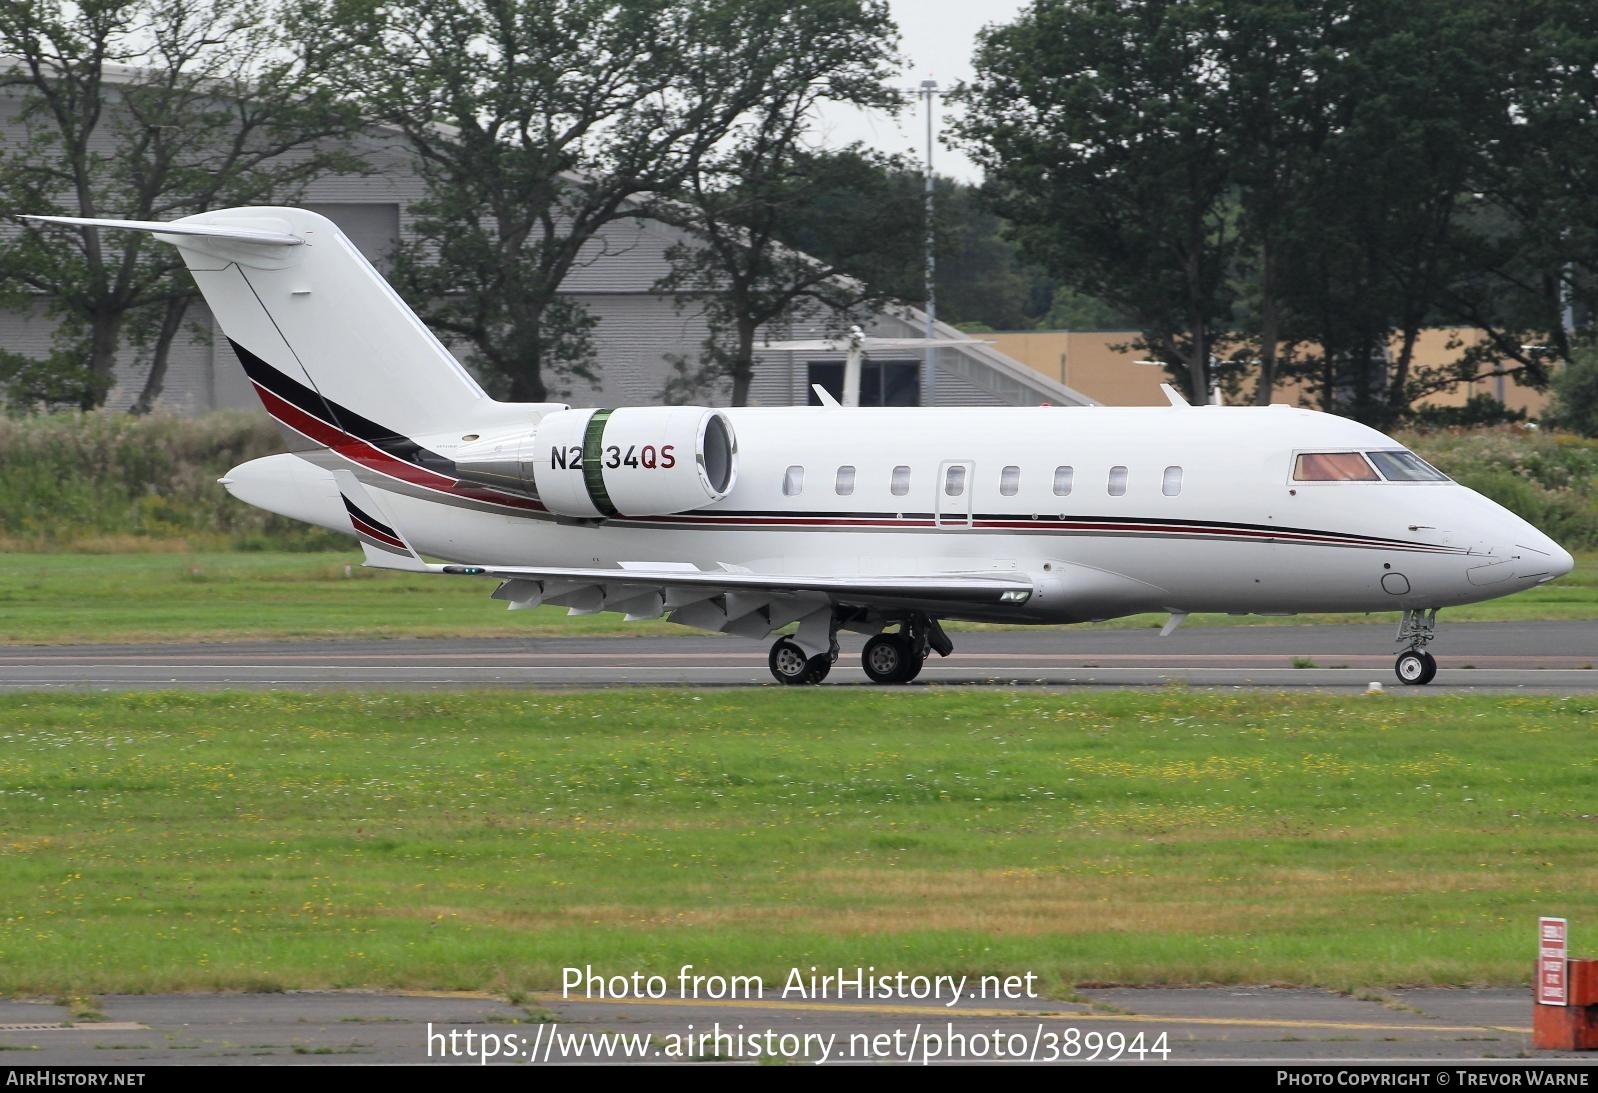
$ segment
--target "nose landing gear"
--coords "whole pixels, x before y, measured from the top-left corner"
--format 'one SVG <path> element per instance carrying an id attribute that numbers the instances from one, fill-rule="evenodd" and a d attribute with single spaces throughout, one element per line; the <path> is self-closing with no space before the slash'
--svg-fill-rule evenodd
<path id="1" fill-rule="evenodd" d="M 1424 649 L 1435 637 L 1436 608 L 1424 609 L 1405 609 L 1399 625 L 1396 642 L 1411 646 L 1399 655 L 1395 663 L 1395 675 L 1404 685 L 1424 685 L 1432 681 L 1437 671 L 1436 659 Z"/>

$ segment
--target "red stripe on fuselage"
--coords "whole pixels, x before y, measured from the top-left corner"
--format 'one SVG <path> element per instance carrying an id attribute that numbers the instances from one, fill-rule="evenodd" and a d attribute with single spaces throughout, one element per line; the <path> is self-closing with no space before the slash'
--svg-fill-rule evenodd
<path id="1" fill-rule="evenodd" d="M 617 523 L 660 524 L 703 527 L 831 527 L 888 530 L 944 527 L 1042 532 L 1075 532 L 1120 535 L 1198 536 L 1239 540 L 1356 547 L 1371 549 L 1452 554 L 1464 553 L 1457 548 L 1383 540 L 1332 532 L 1298 531 L 1211 526 L 1068 520 L 976 520 L 966 525 L 964 517 L 947 517 L 944 522 L 923 518 L 839 517 L 686 513 L 666 515 L 610 518 Z M 444 494 L 540 514 L 550 511 L 537 501 L 469 484 L 409 463 L 302 410 L 257 382 L 253 383 L 267 411 L 284 424 L 358 465 L 407 483 Z"/>
<path id="2" fill-rule="evenodd" d="M 464 484 L 460 481 L 405 461 L 308 413 L 257 382 L 252 381 L 265 408 L 278 420 L 339 455 L 366 468 L 414 485 L 459 497 L 536 512 L 548 511 L 543 505 L 532 500 Z"/>

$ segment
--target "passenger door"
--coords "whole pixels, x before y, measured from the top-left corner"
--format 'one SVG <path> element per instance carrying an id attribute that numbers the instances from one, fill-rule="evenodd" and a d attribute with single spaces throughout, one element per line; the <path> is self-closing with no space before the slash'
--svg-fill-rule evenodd
<path id="1" fill-rule="evenodd" d="M 973 522 L 974 461 L 946 461 L 941 463 L 936 487 L 935 522 L 938 527 L 959 528 L 970 528 Z"/>

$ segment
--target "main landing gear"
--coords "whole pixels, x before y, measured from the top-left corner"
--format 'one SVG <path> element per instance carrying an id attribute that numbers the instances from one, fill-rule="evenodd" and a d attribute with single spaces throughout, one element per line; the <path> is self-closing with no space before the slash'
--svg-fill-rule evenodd
<path id="1" fill-rule="evenodd" d="M 953 651 L 952 642 L 936 619 L 921 614 L 906 617 L 897 633 L 876 635 L 867 642 L 862 653 L 862 665 L 868 677 L 876 684 L 906 684 L 919 676 L 930 650 L 946 657 Z"/>
<path id="2" fill-rule="evenodd" d="M 953 650 L 952 643 L 936 619 L 916 613 L 901 621 L 898 632 L 877 634 L 866 643 L 862 656 L 862 665 L 868 677 L 877 684 L 906 684 L 920 674 L 930 650 L 946 657 Z M 768 661 L 773 677 L 785 685 L 807 685 L 819 683 L 826 678 L 838 656 L 838 645 L 834 639 L 828 651 L 810 657 L 793 639 L 785 637 L 777 640 L 771 647 Z"/>
<path id="3" fill-rule="evenodd" d="M 820 683 L 825 679 L 838 655 L 838 648 L 835 641 L 828 651 L 810 657 L 794 642 L 787 638 L 781 638 L 772 645 L 768 659 L 770 670 L 777 681 L 786 685 L 807 685 Z"/>
<path id="4" fill-rule="evenodd" d="M 1399 625 L 1396 642 L 1411 646 L 1399 655 L 1395 663 L 1395 674 L 1404 685 L 1422 685 L 1430 683 L 1437 673 L 1436 659 L 1424 649 L 1435 637 L 1436 608 L 1426 609 L 1405 609 Z"/>

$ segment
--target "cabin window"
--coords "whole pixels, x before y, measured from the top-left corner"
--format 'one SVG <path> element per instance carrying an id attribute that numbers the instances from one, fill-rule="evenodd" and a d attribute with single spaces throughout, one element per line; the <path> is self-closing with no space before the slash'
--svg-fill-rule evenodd
<path id="1" fill-rule="evenodd" d="M 1333 452 L 1329 453 L 1304 453 L 1297 456 L 1293 476 L 1295 480 L 1307 482 L 1328 481 L 1379 481 L 1378 475 L 1362 455 L 1356 452 Z"/>
<path id="2" fill-rule="evenodd" d="M 1386 480 L 1391 481 L 1449 481 L 1448 477 L 1412 453 L 1403 450 L 1365 452 Z"/>
<path id="3" fill-rule="evenodd" d="M 965 490 L 966 467 L 962 465 L 955 465 L 947 468 L 944 489 L 945 494 L 950 497 L 958 497 L 963 495 Z"/>
<path id="4" fill-rule="evenodd" d="M 1128 470 L 1126 466 L 1113 466 L 1109 471 L 1107 484 L 1109 496 L 1121 497 L 1126 493 Z"/>
<path id="5" fill-rule="evenodd" d="M 1176 497 L 1181 493 L 1183 474 L 1183 468 L 1179 466 L 1170 466 L 1165 468 L 1162 483 L 1162 491 L 1165 497 Z"/>
<path id="6" fill-rule="evenodd" d="M 1020 467 L 1011 465 L 1004 467 L 1001 472 L 1000 485 L 1000 491 L 1001 495 L 1008 497 L 1017 495 L 1020 477 Z"/>
<path id="7" fill-rule="evenodd" d="M 787 468 L 783 482 L 783 495 L 788 496 L 797 496 L 802 493 L 804 478 L 804 466 L 795 465 Z"/>
<path id="8" fill-rule="evenodd" d="M 910 467 L 903 465 L 893 467 L 890 489 L 893 496 L 905 496 L 909 493 L 911 472 Z"/>
<path id="9" fill-rule="evenodd" d="M 853 494 L 855 486 L 856 470 L 854 466 L 840 466 L 837 471 L 835 486 L 836 493 L 840 496 L 848 496 Z"/>
<path id="10" fill-rule="evenodd" d="M 1066 496 L 1071 493 L 1074 473 L 1072 466 L 1059 466 L 1055 468 L 1053 483 L 1053 493 L 1057 496 Z"/>

